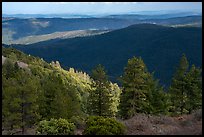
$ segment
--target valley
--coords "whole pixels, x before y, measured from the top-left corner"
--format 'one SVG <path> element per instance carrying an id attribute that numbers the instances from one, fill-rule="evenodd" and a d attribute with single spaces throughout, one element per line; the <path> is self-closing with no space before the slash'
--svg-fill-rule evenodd
<path id="1" fill-rule="evenodd" d="M 2 135 L 202 135 L 202 2 L 103 2 L 2 2 Z"/>
<path id="2" fill-rule="evenodd" d="M 202 48 L 201 28 L 197 27 L 170 27 L 152 24 L 137 24 L 125 28 L 116 30 L 106 33 L 100 35 L 96 35 L 84 37 L 71 38 L 67 39 L 55 39 L 28 45 L 9 45 L 28 54 L 34 55 L 44 59 L 49 62 L 53 60 L 58 60 L 65 69 L 71 67 L 90 73 L 90 70 L 96 65 L 100 63 L 106 67 L 111 80 L 118 82 L 117 80 L 121 75 L 127 59 L 136 56 L 141 56 L 144 60 L 147 65 L 149 71 L 151 72 L 155 71 L 156 78 L 160 79 L 160 83 L 167 86 L 169 85 L 174 72 L 176 68 L 174 66 L 178 63 L 178 59 L 181 57 L 182 53 L 186 54 L 188 59 L 192 62 L 197 66 L 201 66 L 201 62 Z"/>

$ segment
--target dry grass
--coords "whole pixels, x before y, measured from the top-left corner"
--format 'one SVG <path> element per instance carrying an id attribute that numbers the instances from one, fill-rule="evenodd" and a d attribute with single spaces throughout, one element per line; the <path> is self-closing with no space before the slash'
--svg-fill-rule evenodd
<path id="1" fill-rule="evenodd" d="M 190 115 L 183 115 L 179 117 L 156 116 L 155 116 L 140 114 L 139 114 L 130 119 L 123 121 L 123 123 L 127 126 L 127 130 L 126 134 L 129 135 L 202 135 L 202 110 L 199 110 Z"/>

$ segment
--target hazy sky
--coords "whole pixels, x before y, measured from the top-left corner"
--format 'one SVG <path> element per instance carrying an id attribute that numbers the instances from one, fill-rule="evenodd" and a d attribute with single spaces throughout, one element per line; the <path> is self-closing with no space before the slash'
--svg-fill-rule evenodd
<path id="1" fill-rule="evenodd" d="M 124 13 L 128 12 L 149 11 L 170 10 L 192 11 L 201 12 L 202 10 L 202 2 L 2 2 L 2 13 L 5 14 L 48 14 L 57 13 L 55 14 L 62 13 L 70 13 L 83 14 L 87 14 L 112 13 Z"/>

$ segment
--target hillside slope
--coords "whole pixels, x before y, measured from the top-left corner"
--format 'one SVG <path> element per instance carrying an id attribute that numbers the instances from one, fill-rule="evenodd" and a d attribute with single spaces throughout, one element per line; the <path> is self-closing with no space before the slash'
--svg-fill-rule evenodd
<path id="1" fill-rule="evenodd" d="M 108 30 L 76 30 L 74 31 L 57 32 L 56 32 L 48 34 L 39 35 L 35 35 L 23 37 L 16 40 L 9 40 L 5 38 L 5 36 L 2 37 L 2 40 L 4 44 L 26 44 L 24 45 L 36 43 L 49 40 L 54 39 L 65 39 L 79 37 L 83 37 L 87 36 L 96 35 L 102 34 L 108 32 Z"/>
<path id="2" fill-rule="evenodd" d="M 102 30 L 107 29 L 116 29 L 126 27 L 129 25 L 136 23 L 136 21 L 119 19 L 98 18 L 85 18 L 73 19 L 53 18 L 34 18 L 26 19 L 12 18 L 14 19 L 7 20 L 3 20 L 2 23 L 2 31 L 3 35 L 6 35 L 3 37 L 11 37 L 10 40 L 15 40 L 23 37 L 35 35 L 39 35 L 48 34 L 56 32 L 60 32 L 78 30 L 98 29 Z"/>
<path id="3" fill-rule="evenodd" d="M 32 55 L 41 57 L 48 61 L 55 60 L 59 60 L 63 67 L 73 67 L 88 72 L 97 64 L 103 64 L 107 69 L 111 79 L 115 81 L 122 74 L 124 66 L 126 65 L 128 59 L 134 56 L 141 56 L 150 72 L 155 71 L 156 78 L 159 78 L 161 83 L 167 85 L 169 84 L 173 74 L 175 70 L 182 53 L 185 53 L 190 63 L 191 64 L 195 64 L 197 66 L 201 66 L 202 58 L 202 28 L 187 27 L 175 28 L 156 25 L 150 24 L 138 24 L 122 29 L 113 31 L 105 34 L 94 36 L 79 38 L 67 39 L 63 40 L 57 39 L 39 43 L 33 44 L 27 46 L 19 45 L 14 45 L 13 47 Z"/>
<path id="4" fill-rule="evenodd" d="M 90 90 L 91 79 L 86 73 L 82 72 L 77 72 L 72 68 L 65 70 L 61 68 L 58 61 L 49 63 L 46 62 L 42 59 L 27 55 L 15 49 L 6 48 L 2 48 L 2 90 L 3 90 L 2 94 L 5 98 L 2 99 L 3 103 L 3 112 L 4 118 L 9 118 L 9 113 L 7 113 L 10 104 L 4 104 L 10 94 L 14 94 L 19 95 L 19 92 L 23 89 L 28 92 L 35 91 L 35 95 L 39 100 L 44 97 L 49 94 L 54 96 L 47 97 L 53 101 L 49 102 L 54 102 L 52 99 L 56 97 L 60 94 L 66 93 L 66 99 L 60 101 L 71 101 L 65 104 L 58 109 L 65 108 L 60 115 L 59 109 L 57 114 L 53 114 L 56 118 L 58 114 L 62 117 L 62 116 L 66 117 L 70 117 L 77 114 L 83 114 L 82 106 L 83 99 L 85 99 L 88 94 L 88 90 Z M 42 111 L 37 112 L 43 116 L 47 115 Z M 38 107 L 42 107 L 46 104 L 40 103 Z M 52 110 L 48 104 L 47 109 Z M 56 108 L 52 111 L 57 111 L 58 108 Z M 25 94 L 25 98 L 30 96 Z M 16 96 L 12 99 L 20 97 Z M 34 84 L 28 85 L 31 83 L 36 83 Z M 22 86 L 22 81 L 24 81 Z M 48 115 L 52 115 L 51 113 Z"/>

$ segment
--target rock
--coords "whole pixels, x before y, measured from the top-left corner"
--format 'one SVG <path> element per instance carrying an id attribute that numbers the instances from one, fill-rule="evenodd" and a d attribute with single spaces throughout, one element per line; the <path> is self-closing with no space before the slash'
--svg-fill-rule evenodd
<path id="1" fill-rule="evenodd" d="M 5 58 L 2 54 L 2 65 L 5 63 L 6 57 Z"/>
<path id="2" fill-rule="evenodd" d="M 17 61 L 17 63 L 20 68 L 24 68 L 24 69 L 28 68 L 28 64 L 27 64 L 23 62 Z"/>

